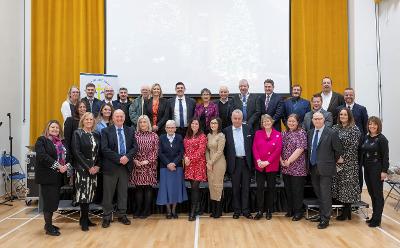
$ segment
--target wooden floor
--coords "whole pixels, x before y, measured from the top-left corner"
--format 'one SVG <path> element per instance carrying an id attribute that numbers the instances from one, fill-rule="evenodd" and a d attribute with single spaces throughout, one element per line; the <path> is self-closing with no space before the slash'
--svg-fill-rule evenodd
<path id="1" fill-rule="evenodd" d="M 0 248 L 13 247 L 138 247 L 274 247 L 349 247 L 353 248 L 360 247 L 386 247 L 400 247 L 400 212 L 394 210 L 395 200 L 389 198 L 385 206 L 381 228 L 370 228 L 366 225 L 362 215 L 353 214 L 353 220 L 344 222 L 331 221 L 331 225 L 325 230 L 317 230 L 316 224 L 303 219 L 298 222 L 293 222 L 283 216 L 284 213 L 276 213 L 270 221 L 264 219 L 257 221 L 241 218 L 237 220 L 232 219 L 231 214 L 217 220 L 205 216 L 199 218 L 194 222 L 187 222 L 187 215 L 182 215 L 176 220 L 167 220 L 162 216 L 153 216 L 145 220 L 134 219 L 131 226 L 124 226 L 117 222 L 113 222 L 110 228 L 104 229 L 99 225 L 93 228 L 88 232 L 82 232 L 75 221 L 65 217 L 56 219 L 55 224 L 61 228 L 62 235 L 58 237 L 51 237 L 44 234 L 43 225 L 44 225 L 43 216 L 38 214 L 36 207 L 27 207 L 23 201 L 15 201 L 13 207 L 5 206 L 0 206 Z M 363 200 L 369 203 L 369 198 L 364 191 Z M 92 218 L 95 222 L 100 223 L 100 218 Z"/>

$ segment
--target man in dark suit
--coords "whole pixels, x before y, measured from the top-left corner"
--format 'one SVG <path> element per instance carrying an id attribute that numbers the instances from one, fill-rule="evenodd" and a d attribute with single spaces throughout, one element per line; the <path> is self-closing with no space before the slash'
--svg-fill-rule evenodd
<path id="1" fill-rule="evenodd" d="M 219 90 L 219 96 L 221 97 L 213 102 L 218 105 L 219 118 L 220 116 L 222 123 L 222 129 L 223 129 L 231 125 L 232 125 L 231 118 L 231 114 L 233 110 L 233 100 L 229 98 L 229 90 L 227 86 L 221 86 Z"/>
<path id="2" fill-rule="evenodd" d="M 106 85 L 104 89 L 104 100 L 102 101 L 102 105 L 109 103 L 109 104 L 113 106 L 114 109 L 120 109 L 119 102 L 117 101 L 113 101 L 114 94 L 114 90 L 111 85 Z"/>
<path id="3" fill-rule="evenodd" d="M 329 112 L 321 108 L 322 104 L 322 98 L 320 94 L 314 94 L 311 100 L 312 104 L 312 110 L 305 115 L 304 118 L 302 125 L 303 129 L 307 132 L 312 129 L 314 128 L 314 126 L 312 120 L 313 114 L 316 112 L 320 112 L 323 114 L 325 121 L 325 125 L 329 127 L 333 127 L 333 121 L 332 114 Z"/>
<path id="4" fill-rule="evenodd" d="M 301 98 L 301 94 L 302 90 L 301 86 L 297 84 L 294 84 L 291 88 L 291 95 L 292 97 L 288 99 L 284 102 L 283 121 L 285 126 L 287 126 L 287 120 L 289 115 L 293 113 L 297 114 L 299 117 L 300 121 L 299 125 L 301 125 L 304 119 L 305 114 L 311 111 L 310 102 L 308 100 Z"/>
<path id="5" fill-rule="evenodd" d="M 184 138 L 186 135 L 187 126 L 189 122 L 193 117 L 196 104 L 196 101 L 193 99 L 184 95 L 185 91 L 185 86 L 182 82 L 178 82 L 175 86 L 176 96 L 168 99 L 168 107 L 169 119 L 175 120 L 177 128 L 176 133 L 180 134 Z"/>
<path id="6" fill-rule="evenodd" d="M 253 219 L 249 207 L 249 199 L 250 181 L 252 162 L 252 137 L 248 125 L 243 124 L 243 113 L 238 108 L 232 112 L 232 126 L 226 127 L 223 131 L 226 137 L 225 154 L 227 161 L 227 169 L 232 179 L 233 203 L 233 207 L 234 211 L 233 218 L 238 219 L 241 213 L 248 219 Z"/>
<path id="7" fill-rule="evenodd" d="M 129 117 L 129 108 L 131 103 L 128 98 L 128 92 L 127 88 L 124 87 L 120 87 L 118 97 L 119 99 L 112 102 L 112 106 L 116 106 L 124 112 L 126 117 L 125 120 L 124 125 L 129 126 L 133 125 Z"/>
<path id="8" fill-rule="evenodd" d="M 117 190 L 118 221 L 126 225 L 130 225 L 130 220 L 126 217 L 128 189 L 128 180 L 133 168 L 133 158 L 136 154 L 138 147 L 132 127 L 123 126 L 125 119 L 125 113 L 119 109 L 113 113 L 112 119 L 114 124 L 102 129 L 101 138 L 102 163 L 103 179 L 103 220 L 102 227 L 107 229 L 110 225 L 113 207 L 112 203 L 115 191 Z"/>
<path id="9" fill-rule="evenodd" d="M 321 94 L 322 98 L 322 108 L 327 111 L 331 113 L 332 113 L 333 120 L 333 124 L 336 124 L 337 120 L 336 110 L 338 106 L 345 104 L 344 99 L 344 97 L 340 94 L 332 90 L 332 79 L 329 77 L 324 77 L 322 80 L 322 90 Z"/>
<path id="10" fill-rule="evenodd" d="M 98 99 L 94 96 L 96 92 L 96 88 L 94 84 L 92 83 L 88 83 L 85 87 L 85 91 L 87 96 L 81 99 L 85 102 L 85 103 L 87 111 L 93 113 L 95 117 L 97 117 L 101 108 L 102 104 L 101 100 Z"/>
<path id="11" fill-rule="evenodd" d="M 257 129 L 259 129 L 260 123 L 260 117 L 265 114 L 269 115 L 273 118 L 274 122 L 273 126 L 277 131 L 281 131 L 281 119 L 283 116 L 283 100 L 281 96 L 273 92 L 274 88 L 274 81 L 271 79 L 267 79 L 264 83 L 265 94 L 259 97 L 257 107 L 258 107 L 257 112 Z"/>
<path id="12" fill-rule="evenodd" d="M 249 84 L 247 80 L 243 79 L 239 81 L 239 86 L 240 94 L 235 94 L 233 97 L 233 109 L 239 109 L 242 111 L 243 115 L 243 123 L 248 125 L 252 134 L 256 133 L 255 132 L 258 128 L 259 123 L 259 119 L 257 113 L 257 105 L 256 107 L 258 96 L 255 94 L 250 94 L 249 91 Z"/>
<path id="13" fill-rule="evenodd" d="M 319 216 L 311 220 L 319 222 L 318 229 L 323 229 L 328 227 L 332 209 L 331 185 L 333 176 L 336 174 L 336 163 L 343 163 L 343 159 L 341 157 L 343 154 L 343 148 L 339 139 L 338 133 L 324 124 L 324 117 L 322 113 L 317 112 L 313 114 L 313 122 L 315 128 L 308 131 L 308 154 L 310 165 L 310 171 L 313 188 L 316 195 L 319 201 Z"/>
<path id="14" fill-rule="evenodd" d="M 356 125 L 359 129 L 361 133 L 361 137 L 362 141 L 361 140 L 360 145 L 363 144 L 363 140 L 368 131 L 367 130 L 368 115 L 367 110 L 364 106 L 355 103 L 355 96 L 354 89 L 352 88 L 346 88 L 344 91 L 344 96 L 345 104 L 338 107 L 337 112 L 338 114 L 341 109 L 346 107 L 350 109 L 353 115 L 355 122 Z M 360 188 L 362 191 L 363 183 L 363 174 L 361 156 L 360 154 L 359 159 L 359 182 Z"/>

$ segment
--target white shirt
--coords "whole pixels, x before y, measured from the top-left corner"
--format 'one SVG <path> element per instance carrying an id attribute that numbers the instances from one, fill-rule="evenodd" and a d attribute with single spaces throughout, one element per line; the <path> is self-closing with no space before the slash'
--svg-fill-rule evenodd
<path id="1" fill-rule="evenodd" d="M 70 105 L 70 104 L 67 100 L 63 102 L 61 108 L 61 112 L 63 116 L 64 121 L 64 123 L 67 118 L 72 116 Z"/>
<path id="2" fill-rule="evenodd" d="M 167 134 L 167 137 L 169 141 L 171 146 L 172 146 L 173 141 L 175 137 L 175 132 L 174 134 L 170 136 L 171 135 Z"/>
<path id="3" fill-rule="evenodd" d="M 176 123 L 176 127 L 180 127 L 180 121 L 179 104 L 179 99 L 183 99 L 182 100 L 183 111 L 184 127 L 187 127 L 187 108 L 185 98 L 185 96 L 184 96 L 181 98 L 179 98 L 177 95 L 175 101 L 174 115 L 174 119 Z"/>
<path id="4" fill-rule="evenodd" d="M 241 126 L 238 128 L 232 126 L 232 130 L 233 134 L 234 144 L 235 148 L 236 156 L 240 157 L 244 157 L 246 154 L 245 155 L 244 139 L 243 135 L 242 126 Z"/>
<path id="5" fill-rule="evenodd" d="M 322 108 L 327 111 L 332 97 L 332 90 L 330 93 L 326 94 L 323 92 L 321 93 L 322 99 Z"/>
<path id="6" fill-rule="evenodd" d="M 353 101 L 353 103 L 349 105 L 347 103 L 346 105 L 347 109 L 349 106 L 351 111 L 352 110 L 354 106 L 355 103 Z"/>

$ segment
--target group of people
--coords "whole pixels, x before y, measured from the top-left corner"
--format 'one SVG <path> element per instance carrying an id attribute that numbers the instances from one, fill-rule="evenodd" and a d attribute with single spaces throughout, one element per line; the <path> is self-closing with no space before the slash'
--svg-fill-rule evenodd
<path id="1" fill-rule="evenodd" d="M 151 213 L 153 186 L 159 185 L 156 204 L 166 206 L 166 219 L 178 218 L 176 205 L 189 199 L 184 180 L 190 181 L 190 208 L 188 220 L 192 221 L 201 213 L 200 200 L 200 183 L 208 181 L 211 203 L 211 217 L 217 218 L 221 216 L 224 177 L 227 171 L 232 181 L 232 196 L 233 218 L 237 219 L 242 215 L 249 219 L 272 218 L 277 174 L 282 173 L 288 205 L 286 217 L 291 217 L 294 222 L 303 219 L 303 201 L 305 178 L 310 173 L 314 190 L 320 204 L 319 213 L 312 221 L 317 221 L 319 230 L 329 226 L 332 207 L 332 198 L 342 203 L 344 207 L 337 220 L 351 219 L 351 204 L 359 201 L 362 187 L 362 165 L 373 208 L 373 217 L 367 222 L 370 227 L 380 226 L 383 207 L 383 184 L 388 167 L 388 141 L 382 133 L 382 124 L 378 117 L 368 117 L 366 108 L 356 103 L 353 88 L 347 88 L 342 95 L 332 91 L 332 81 L 328 76 L 322 79 L 322 91 L 312 96 L 311 103 L 301 97 L 301 86 L 293 84 L 290 98 L 286 99 L 274 92 L 274 81 L 268 78 L 264 83 L 265 94 L 250 94 L 248 80 L 239 80 L 239 93 L 230 98 L 228 87 L 221 86 L 219 92 L 220 98 L 212 102 L 210 89 L 202 89 L 200 103 L 185 95 L 185 83 L 179 82 L 175 85 L 176 97 L 164 99 L 160 83 L 153 84 L 151 88 L 142 85 L 140 96 L 130 103 L 126 87 L 119 89 L 118 100 L 113 101 L 114 91 L 110 85 L 104 89 L 105 101 L 95 98 L 96 89 L 94 84 L 86 84 L 86 97 L 81 98 L 78 87 L 71 87 L 67 99 L 61 107 L 64 119 L 64 129 L 55 119 L 48 122 L 42 136 L 38 138 L 35 147 L 37 157 L 36 180 L 41 186 L 46 235 L 60 236 L 59 228 L 52 224 L 52 214 L 58 209 L 59 191 L 67 173 L 74 188 L 74 200 L 81 208 L 80 226 L 84 232 L 96 224 L 89 220 L 89 204 L 97 198 L 102 198 L 103 214 L 102 228 L 109 228 L 112 218 L 114 193 L 117 197 L 117 209 L 118 221 L 126 225 L 132 224 L 127 215 L 128 185 L 135 187 L 134 197 L 135 205 L 134 218 L 147 218 Z M 257 189 L 257 212 L 253 217 L 249 207 L 250 178 L 255 174 Z M 281 120 L 287 129 L 281 133 Z"/>

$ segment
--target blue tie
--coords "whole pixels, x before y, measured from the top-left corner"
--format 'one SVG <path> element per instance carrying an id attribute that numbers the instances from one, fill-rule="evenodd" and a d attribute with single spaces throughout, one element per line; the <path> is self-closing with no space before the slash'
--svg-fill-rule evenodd
<path id="1" fill-rule="evenodd" d="M 315 134 L 312 145 L 312 149 L 310 161 L 312 166 L 315 166 L 317 162 L 317 152 L 318 140 L 318 136 L 319 130 L 315 130 L 316 133 Z"/>
<path id="2" fill-rule="evenodd" d="M 178 99 L 179 101 L 179 111 L 180 127 L 183 128 L 184 126 L 184 119 L 183 110 L 182 99 Z"/>
<path id="3" fill-rule="evenodd" d="M 121 155 L 125 155 L 126 153 L 125 143 L 124 138 L 122 132 L 123 129 L 122 128 L 118 128 L 118 132 L 119 146 L 119 154 Z"/>
<path id="4" fill-rule="evenodd" d="M 247 120 L 247 109 L 246 96 L 243 96 L 242 98 L 243 106 L 242 110 L 243 114 L 243 121 L 246 122 Z"/>

